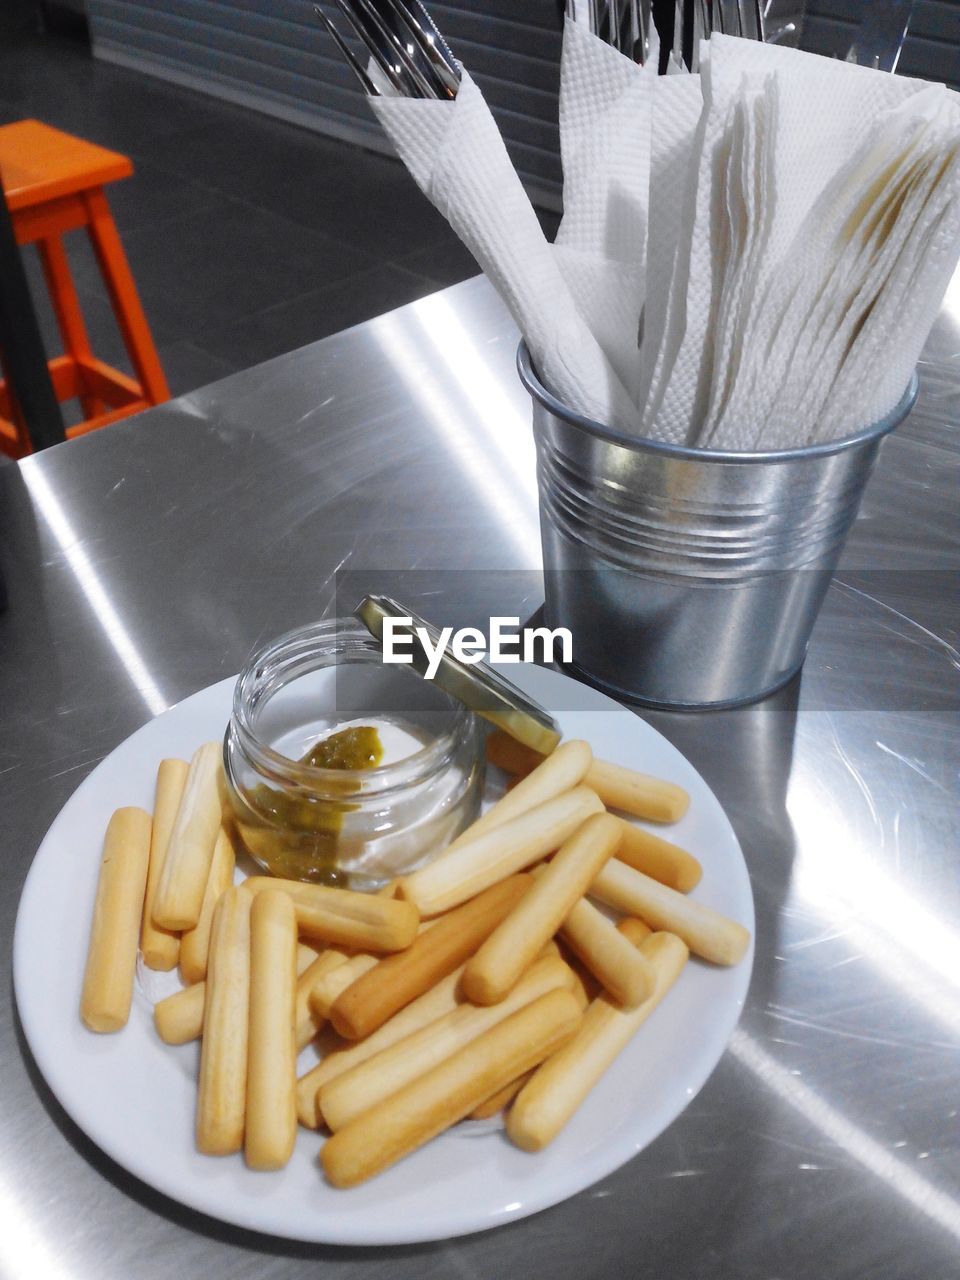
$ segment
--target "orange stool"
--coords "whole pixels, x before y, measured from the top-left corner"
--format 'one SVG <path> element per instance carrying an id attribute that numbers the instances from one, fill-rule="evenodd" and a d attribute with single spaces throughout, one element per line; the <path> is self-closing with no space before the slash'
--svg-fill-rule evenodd
<path id="1" fill-rule="evenodd" d="M 18 244 L 37 244 L 65 352 L 48 363 L 57 400 L 80 399 L 84 420 L 65 429 L 70 439 L 169 399 L 169 390 L 103 188 L 104 184 L 131 176 L 134 167 L 128 158 L 33 120 L 26 120 L 0 127 L 0 175 Z M 79 227 L 87 228 L 136 377 L 131 378 L 94 357 L 61 236 Z M 0 380 L 0 450 L 16 458 L 32 452 L 28 433 L 6 384 Z"/>

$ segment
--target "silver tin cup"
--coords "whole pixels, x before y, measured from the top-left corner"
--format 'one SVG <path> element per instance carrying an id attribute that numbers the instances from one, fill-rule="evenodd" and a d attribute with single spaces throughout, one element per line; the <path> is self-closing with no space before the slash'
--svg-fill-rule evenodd
<path id="1" fill-rule="evenodd" d="M 545 622 L 571 629 L 573 645 L 572 671 L 623 700 L 678 709 L 725 708 L 759 699 L 786 683 L 802 665 L 814 622 L 858 508 L 881 442 L 909 413 L 917 396 L 916 376 L 896 408 L 883 420 L 852 437 L 822 445 L 765 453 L 700 450 L 629 436 L 568 410 L 540 382 L 524 342 L 518 352 L 518 374 L 533 400 L 545 585 Z"/>

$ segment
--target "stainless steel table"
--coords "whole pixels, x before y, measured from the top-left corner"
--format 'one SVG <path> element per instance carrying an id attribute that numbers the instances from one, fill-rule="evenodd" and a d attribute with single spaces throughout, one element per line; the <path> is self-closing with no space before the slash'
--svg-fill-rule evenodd
<path id="1" fill-rule="evenodd" d="M 758 909 L 758 951 L 749 1004 L 727 1054 L 689 1110 L 652 1146 L 609 1179 L 559 1207 L 489 1234 L 417 1247 L 381 1251 L 300 1246 L 224 1227 L 155 1194 L 103 1157 L 65 1117 L 32 1066 L 12 1006 L 6 942 L 0 1031 L 0 1277 L 294 1277 L 658 1277 L 945 1280 L 960 1274 L 960 864 L 956 837 L 958 742 L 957 419 L 960 414 L 960 297 L 955 291 L 926 352 L 919 407 L 885 447 L 839 578 L 831 590 L 802 677 L 767 703 L 729 713 L 648 716 L 706 776 L 735 824 L 749 865 Z M 538 605 L 538 548 L 529 410 L 512 371 L 517 335 L 490 287 L 480 278 L 161 407 L 139 418 L 0 471 L 0 545 L 12 603 L 0 622 L 0 703 L 2 707 L 0 921 L 9 941 L 21 883 L 43 832 L 76 785 L 111 748 L 163 707 L 236 670 L 257 640 L 334 609 L 338 580 L 350 608 L 363 586 L 384 585 L 437 618 L 461 625 L 496 612 L 526 616 Z"/>

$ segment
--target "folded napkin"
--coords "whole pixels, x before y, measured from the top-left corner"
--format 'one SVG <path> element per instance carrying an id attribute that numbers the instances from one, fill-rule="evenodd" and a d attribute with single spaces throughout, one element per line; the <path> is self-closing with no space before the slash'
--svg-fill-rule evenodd
<path id="1" fill-rule="evenodd" d="M 582 316 L 505 149 L 500 133 L 478 88 L 465 70 L 455 101 L 380 96 L 369 99 L 372 108 L 420 188 L 465 243 L 504 300 L 526 340 L 541 378 L 553 393 L 573 409 L 626 431 L 638 429 L 638 416 L 630 396 Z"/>
<path id="2" fill-rule="evenodd" d="M 658 42 L 654 34 L 647 62 L 641 67 L 590 32 L 583 23 L 567 22 L 564 31 L 559 109 L 564 213 L 555 242 L 555 256 L 579 309 L 635 403 L 640 388 L 639 327 L 645 292 L 645 257 L 650 176 L 651 100 L 657 81 Z"/>

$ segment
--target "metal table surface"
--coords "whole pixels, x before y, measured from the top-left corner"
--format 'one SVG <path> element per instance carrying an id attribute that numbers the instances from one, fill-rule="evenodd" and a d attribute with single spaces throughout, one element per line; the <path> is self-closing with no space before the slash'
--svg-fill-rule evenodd
<path id="1" fill-rule="evenodd" d="M 513 372 L 516 332 L 492 290 L 479 278 L 165 405 L 136 419 L 0 470 L 0 540 L 11 605 L 0 621 L 3 999 L 0 1014 L 0 1271 L 3 1277 L 346 1277 L 681 1277 L 946 1279 L 960 1274 L 960 884 L 956 835 L 958 746 L 957 529 L 960 297 L 954 289 L 925 354 L 919 406 L 884 448 L 838 579 L 830 591 L 802 677 L 769 701 L 733 712 L 647 716 L 706 776 L 736 827 L 751 873 L 758 914 L 757 960 L 747 1009 L 720 1066 L 681 1118 L 626 1167 L 574 1199 L 522 1222 L 464 1239 L 386 1250 L 309 1247 L 228 1228 L 164 1199 L 114 1165 L 67 1119 L 35 1070 L 11 1005 L 10 942 L 20 888 L 44 830 L 92 766 L 151 715 L 238 668 L 255 642 L 336 607 L 335 591 L 379 585 L 458 626 L 496 613 L 527 615 L 538 605 L 538 542 L 529 409 Z"/>

